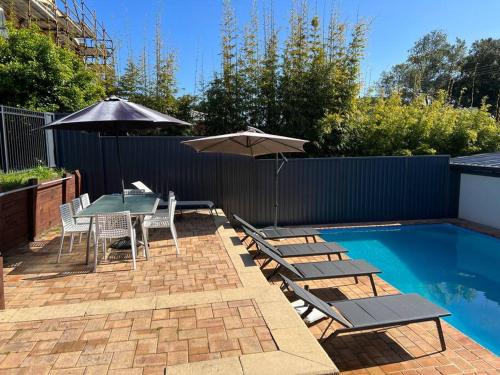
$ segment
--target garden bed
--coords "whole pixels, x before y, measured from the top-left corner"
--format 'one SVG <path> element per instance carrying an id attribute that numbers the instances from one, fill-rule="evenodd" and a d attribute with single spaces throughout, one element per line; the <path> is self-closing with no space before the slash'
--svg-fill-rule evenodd
<path id="1" fill-rule="evenodd" d="M 37 169 L 33 170 L 0 175 L 0 253 L 30 241 L 36 240 L 38 236 L 46 230 L 60 223 L 59 205 L 69 202 L 80 194 L 81 180 L 78 170 L 73 174 L 52 170 Z"/>

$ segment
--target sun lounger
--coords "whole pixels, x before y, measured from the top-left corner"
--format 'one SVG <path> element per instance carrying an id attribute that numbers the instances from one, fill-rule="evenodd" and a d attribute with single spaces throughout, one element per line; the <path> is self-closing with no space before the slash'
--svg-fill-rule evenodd
<path id="1" fill-rule="evenodd" d="M 440 318 L 451 315 L 448 311 L 438 306 L 416 294 L 400 294 L 339 301 L 324 301 L 298 285 L 285 276 L 280 275 L 284 282 L 285 288 L 294 292 L 296 296 L 308 305 L 308 309 L 301 314 L 302 319 L 308 316 L 315 308 L 332 320 L 321 336 L 323 338 L 334 320 L 343 327 L 337 329 L 326 338 L 327 340 L 343 333 L 365 330 L 376 329 L 429 321 L 435 322 L 439 337 L 442 350 L 446 349 Z"/>
<path id="2" fill-rule="evenodd" d="M 332 255 L 336 255 L 340 261 L 342 258 L 342 254 L 347 252 L 347 250 L 341 246 L 333 242 L 324 242 L 300 244 L 278 245 L 274 246 L 261 237 L 258 233 L 252 231 L 245 227 L 243 227 L 245 235 L 253 239 L 253 241 L 257 243 L 257 252 L 254 258 L 255 258 L 262 253 L 257 241 L 264 241 L 268 246 L 268 248 L 274 251 L 283 258 L 295 257 L 327 255 L 330 261 Z"/>
<path id="3" fill-rule="evenodd" d="M 278 265 L 274 270 L 267 278 L 269 280 L 277 273 L 285 269 L 294 275 L 294 280 L 301 281 L 316 280 L 353 277 L 357 283 L 357 277 L 363 276 L 367 276 L 370 280 L 371 285 L 374 295 L 377 295 L 376 287 L 374 282 L 373 275 L 381 272 L 380 270 L 363 260 L 350 260 L 328 261 L 317 262 L 297 263 L 291 264 L 274 252 L 265 242 L 257 240 L 261 251 L 268 257 L 277 263 Z M 262 268 L 270 262 L 266 262 L 260 267 Z"/>
<path id="4" fill-rule="evenodd" d="M 200 200 L 198 201 L 177 201 L 176 208 L 182 212 L 183 209 L 189 209 L 208 208 L 212 216 L 214 209 L 217 215 L 217 210 L 213 202 L 208 200 Z M 131 184 L 138 189 L 140 189 L 148 193 L 154 192 L 146 185 L 141 181 L 136 181 Z M 160 208 L 168 208 L 168 202 L 161 200 L 158 206 Z"/>
<path id="5" fill-rule="evenodd" d="M 235 214 L 233 214 L 234 219 L 240 224 L 245 227 L 254 232 L 258 233 L 267 240 L 285 239 L 296 238 L 304 237 L 308 242 L 308 238 L 311 238 L 316 242 L 315 236 L 321 235 L 319 231 L 313 228 L 304 227 L 290 228 L 266 228 L 258 229 L 253 226 Z M 247 237 L 242 240 L 244 241 Z"/>

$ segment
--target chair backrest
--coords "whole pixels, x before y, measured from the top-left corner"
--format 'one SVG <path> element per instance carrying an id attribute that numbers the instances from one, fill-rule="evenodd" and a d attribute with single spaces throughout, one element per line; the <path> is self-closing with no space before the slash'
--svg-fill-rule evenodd
<path id="1" fill-rule="evenodd" d="M 146 185 L 141 181 L 136 181 L 131 184 L 136 188 L 142 190 L 148 193 L 152 193 L 153 191 Z"/>
<path id="2" fill-rule="evenodd" d="M 82 204 L 80 198 L 76 198 L 72 200 L 72 205 L 74 214 L 76 214 L 83 210 Z"/>
<path id="3" fill-rule="evenodd" d="M 315 308 L 323 313 L 327 316 L 336 321 L 342 325 L 347 328 L 352 328 L 353 326 L 348 320 L 324 301 L 319 298 L 310 292 L 304 289 L 286 277 L 281 274 L 279 276 L 282 278 L 286 286 L 294 292 L 296 296 L 302 300 L 307 304 Z"/>
<path id="4" fill-rule="evenodd" d="M 275 246 L 274 246 L 264 239 L 259 233 L 252 231 L 246 227 L 242 227 L 245 234 L 252 238 L 256 243 L 258 247 L 260 243 L 265 243 L 269 249 L 270 249 L 279 254 Z"/>
<path id="5" fill-rule="evenodd" d="M 240 224 L 244 227 L 245 227 L 252 231 L 256 233 L 260 233 L 260 231 L 256 228 L 235 214 L 233 214 L 233 218 Z"/>
<path id="6" fill-rule="evenodd" d="M 90 200 L 88 193 L 86 193 L 82 195 L 81 194 L 80 198 L 82 206 L 84 209 L 91 205 Z"/>
<path id="7" fill-rule="evenodd" d="M 256 238 L 253 239 L 256 241 L 257 246 L 259 246 L 259 250 L 261 251 L 270 258 L 283 267 L 298 277 L 301 278 L 303 277 L 295 268 L 284 259 L 280 256 L 263 240 L 256 237 Z"/>
<path id="8" fill-rule="evenodd" d="M 67 203 L 65 204 L 60 205 L 60 212 L 62 224 L 64 229 L 66 229 L 74 225 L 75 223 L 73 215 L 73 210 L 71 204 Z"/>
<path id="9" fill-rule="evenodd" d="M 124 189 L 124 195 L 146 195 L 147 192 L 145 190 L 141 189 Z"/>
<path id="10" fill-rule="evenodd" d="M 170 191 L 171 195 L 169 193 L 169 204 L 168 208 L 169 216 L 169 222 L 170 226 L 172 226 L 174 222 L 175 211 L 176 203 L 175 194 L 174 196 L 172 191 L 171 193 Z"/>
<path id="11" fill-rule="evenodd" d="M 96 234 L 98 238 L 120 238 L 130 236 L 132 226 L 130 212 L 128 211 L 119 212 L 102 214 L 97 214 L 95 218 L 96 230 Z"/>

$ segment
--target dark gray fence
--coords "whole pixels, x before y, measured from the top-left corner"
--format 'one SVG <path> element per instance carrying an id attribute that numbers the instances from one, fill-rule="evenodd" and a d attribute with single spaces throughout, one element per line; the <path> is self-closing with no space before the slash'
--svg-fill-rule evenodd
<path id="1" fill-rule="evenodd" d="M 445 156 L 424 156 L 416 157 L 323 158 L 319 159 L 291 159 L 280 175 L 280 205 L 279 224 L 306 224 L 435 218 L 454 216 L 456 202 L 451 198 L 450 189 L 449 158 Z M 165 196 L 169 190 L 173 190 L 180 200 L 211 199 L 228 214 L 237 213 L 250 221 L 260 225 L 272 223 L 273 213 L 274 161 L 216 154 L 199 154 L 179 143 L 187 137 L 121 137 L 120 142 L 126 184 L 139 179 Z M 84 187 L 94 198 L 102 194 L 119 191 L 119 177 L 114 138 L 76 132 L 58 131 L 56 145 L 58 165 L 70 169 L 79 169 L 83 176 Z"/>
<path id="2" fill-rule="evenodd" d="M 50 113 L 36 112 L 23 109 L 5 106 L 0 105 L 0 170 L 4 172 L 26 169 L 42 165 L 51 166 L 55 165 L 53 149 L 53 139 L 51 131 L 44 131 L 38 130 L 45 124 L 52 121 L 54 115 Z"/>

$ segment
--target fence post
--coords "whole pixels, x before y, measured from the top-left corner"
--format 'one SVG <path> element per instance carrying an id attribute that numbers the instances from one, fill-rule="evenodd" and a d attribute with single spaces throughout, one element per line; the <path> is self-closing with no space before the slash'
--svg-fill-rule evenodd
<path id="1" fill-rule="evenodd" d="M 0 104 L 1 120 L 2 125 L 1 129 L 1 133 L 2 137 L 4 154 L 3 156 L 4 160 L 3 166 L 3 170 L 6 174 L 9 170 L 8 150 L 7 145 L 7 136 L 5 119 L 4 106 Z"/>
<path id="2" fill-rule="evenodd" d="M 55 159 L 55 150 L 54 143 L 53 130 L 52 129 L 48 129 L 46 130 L 45 131 L 46 149 L 47 155 L 47 165 L 50 167 L 54 167 L 56 166 Z M 45 125 L 46 125 L 54 120 L 54 114 L 52 113 L 44 113 Z"/>

